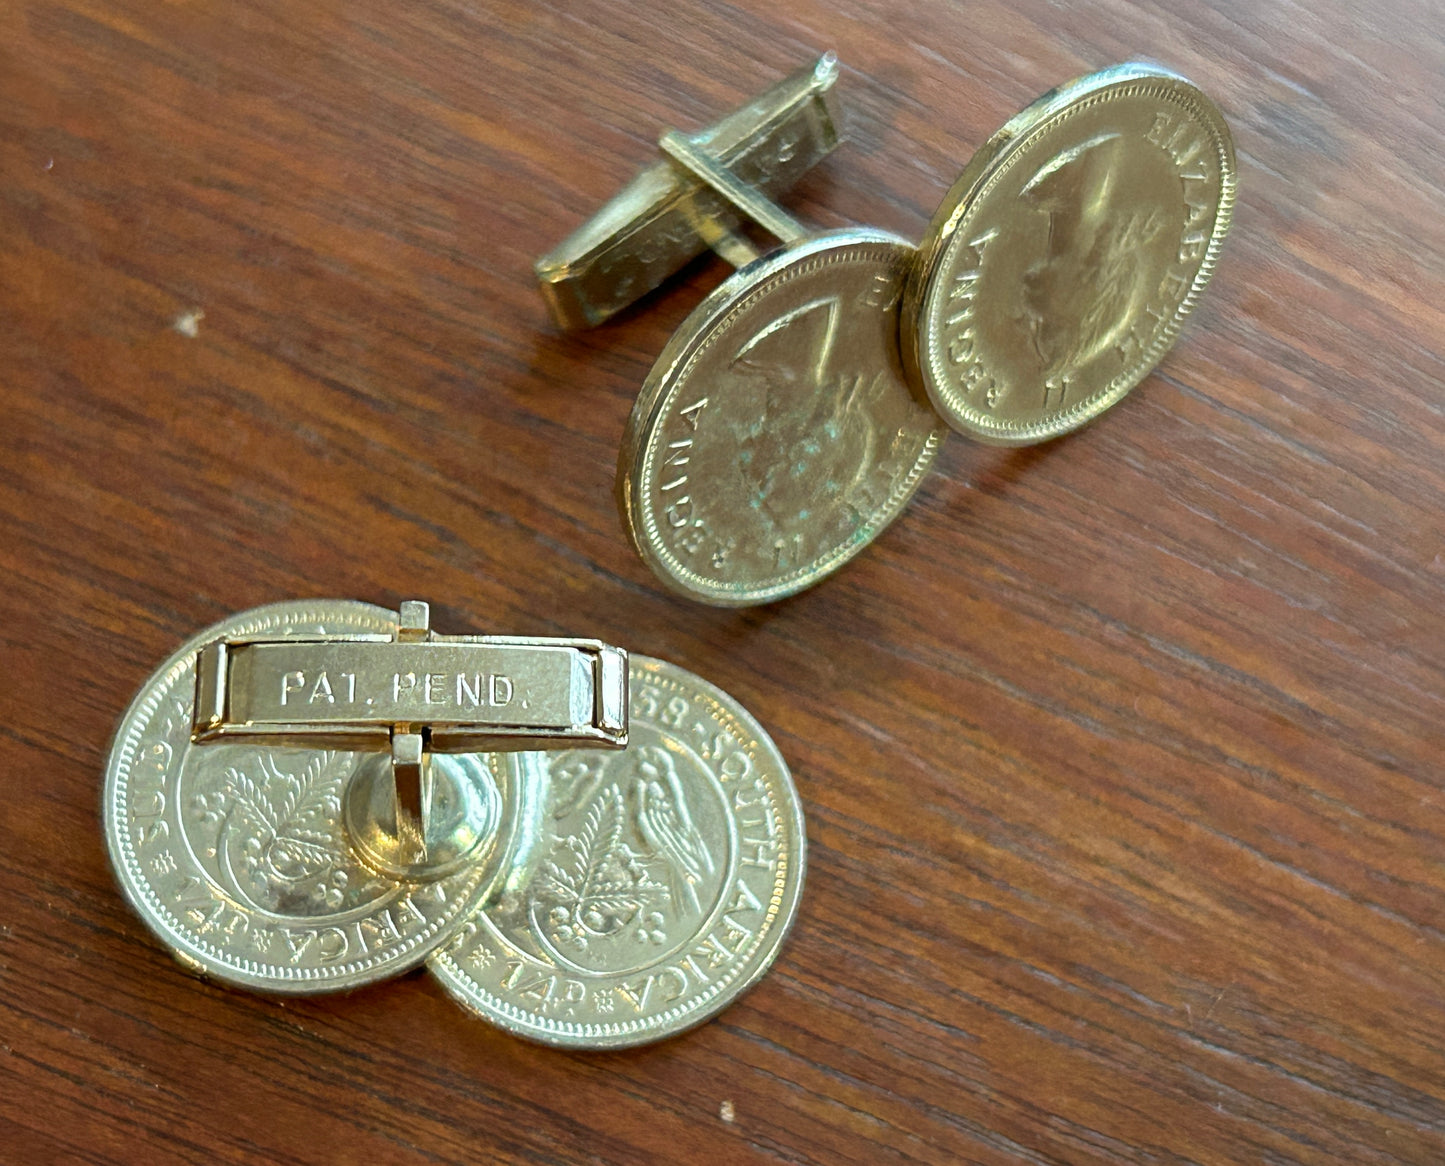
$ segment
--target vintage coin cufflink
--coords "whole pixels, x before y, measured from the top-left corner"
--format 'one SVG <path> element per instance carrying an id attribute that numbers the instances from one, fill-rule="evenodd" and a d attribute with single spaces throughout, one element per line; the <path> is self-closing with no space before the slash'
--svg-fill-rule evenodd
<path id="1" fill-rule="evenodd" d="M 107 843 L 122 889 L 145 922 L 188 968 L 217 979 L 268 993 L 303 993 L 354 988 L 406 970 L 425 959 L 446 989 L 473 1012 L 520 1036 L 578 1048 L 615 1048 L 663 1039 L 707 1020 L 759 979 L 772 963 L 797 911 L 806 863 L 802 808 L 787 767 L 763 728 L 729 696 L 681 668 L 587 640 L 439 635 L 430 631 L 427 604 L 407 602 L 396 612 L 356 602 L 311 600 L 269 605 L 235 615 L 187 641 L 146 683 L 120 722 L 107 765 L 103 808 Z"/>
<path id="2" fill-rule="evenodd" d="M 1215 105 L 1185 78 L 1152 64 L 1131 63 L 1085 76 L 1046 94 L 1006 124 L 977 152 L 945 197 L 927 232 L 904 299 L 901 343 L 908 372 L 952 427 L 991 444 L 1022 445 L 1053 438 L 1088 422 L 1120 400 L 1159 363 L 1208 283 L 1231 220 L 1237 182 L 1231 133 Z"/>
<path id="3" fill-rule="evenodd" d="M 711 134 L 661 136 L 677 189 L 706 188 L 728 208 L 725 218 L 707 219 L 705 198 L 670 220 L 668 263 L 656 268 L 622 258 L 632 250 L 656 254 L 637 227 L 660 213 L 642 196 L 666 183 L 657 166 L 537 265 L 544 292 L 562 326 L 595 323 L 708 246 L 739 267 L 679 328 L 643 384 L 620 451 L 617 485 L 623 524 L 639 554 L 664 582 L 695 599 L 718 605 L 760 604 L 803 590 L 850 560 L 898 514 L 922 480 L 950 426 L 987 442 L 1022 445 L 1060 435 L 1088 421 L 1117 401 L 1159 361 L 1208 280 L 1230 218 L 1234 189 L 1233 147 L 1219 112 L 1187 80 L 1151 65 L 1126 65 L 1081 79 L 1041 99 L 994 136 L 945 198 L 920 251 L 893 235 L 859 228 L 809 236 L 711 145 Z M 828 57 L 727 119 L 744 138 L 804 107 L 828 122 L 827 140 L 837 140 L 833 105 L 819 102 L 836 77 L 836 64 Z M 604 313 L 581 310 L 558 290 L 580 284 L 583 270 L 613 290 Z M 748 219 L 783 241 L 761 258 L 733 227 Z"/>
<path id="4" fill-rule="evenodd" d="M 547 780 L 541 753 L 494 751 L 624 746 L 627 726 L 627 656 L 596 641 L 436 635 L 429 630 L 426 604 L 404 603 L 399 613 L 351 601 L 299 601 L 256 608 L 227 619 L 184 644 L 147 682 L 120 722 L 107 765 L 103 806 L 107 843 L 123 890 L 147 924 L 189 968 L 231 983 L 263 991 L 297 993 L 357 987 L 420 963 L 512 873 L 539 819 Z"/>
<path id="5" fill-rule="evenodd" d="M 536 265 L 542 288 L 559 324 L 593 323 L 606 315 L 573 306 L 581 271 L 603 271 L 601 255 L 621 274 L 608 296 L 590 294 L 612 310 L 657 285 L 658 278 L 709 247 L 739 268 L 690 315 L 670 341 L 643 385 L 624 438 L 618 466 L 618 500 L 625 528 L 640 555 L 663 581 L 693 598 L 720 606 L 765 603 L 807 588 L 852 558 L 897 515 L 916 489 L 947 431 L 907 387 L 898 347 L 899 306 L 916 250 L 905 240 L 877 230 L 857 229 L 811 234 L 767 198 L 770 159 L 816 161 L 839 139 L 832 90 L 838 67 L 830 54 L 700 135 L 663 134 L 660 145 L 668 160 L 648 170 L 597 216 Z M 635 223 L 655 219 L 656 188 L 697 191 L 685 212 L 672 216 L 667 263 L 656 266 L 622 258 L 636 250 L 649 257 L 659 249 Z M 733 227 L 746 219 L 784 243 L 764 258 Z M 737 165 L 722 140 L 764 141 L 746 154 L 752 166 Z"/>
<path id="6" fill-rule="evenodd" d="M 466 1008 L 512 1032 L 545 1043 L 581 1048 L 618 1048 L 662 1039 L 701 1023 L 724 1008 L 767 971 L 795 917 L 804 876 L 806 846 L 802 810 L 786 764 L 763 728 L 730 696 L 677 666 L 631 656 L 630 741 L 624 752 L 585 749 L 549 754 L 539 762 L 547 771 L 541 823 L 505 894 L 474 910 L 453 942 L 430 958 L 429 969 Z"/>

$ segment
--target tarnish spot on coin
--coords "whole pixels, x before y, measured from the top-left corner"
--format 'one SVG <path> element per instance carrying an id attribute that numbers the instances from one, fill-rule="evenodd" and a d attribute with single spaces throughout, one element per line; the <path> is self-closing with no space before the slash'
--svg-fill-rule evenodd
<path id="1" fill-rule="evenodd" d="M 946 197 L 922 246 L 923 261 L 914 272 L 905 300 L 904 357 L 940 412 L 955 428 L 986 441 L 1021 445 L 1057 436 L 1091 420 L 1123 397 L 1164 356 L 1209 279 L 1230 221 L 1236 186 L 1231 136 L 1217 109 L 1188 81 L 1152 66 L 1128 65 L 1081 79 L 1042 98 L 1003 128 L 978 154 Z"/>
<path id="2" fill-rule="evenodd" d="M 473 913 L 454 942 L 431 958 L 429 968 L 465 1007 L 519 1035 L 560 1046 L 613 1049 L 662 1039 L 699 1024 L 734 1000 L 769 968 L 796 912 L 804 874 L 805 840 L 801 807 L 785 764 L 763 729 L 730 696 L 676 666 L 634 655 L 631 659 L 630 746 L 622 753 L 580 750 L 550 755 L 544 824 L 528 870 L 514 874 L 505 896 Z"/>
<path id="3" fill-rule="evenodd" d="M 946 433 L 935 415 L 910 395 L 898 356 L 898 311 L 906 274 L 917 253 L 904 241 L 881 231 L 850 230 L 814 237 L 752 264 L 734 274 L 688 318 L 658 360 L 636 402 L 619 462 L 620 505 L 626 529 L 643 558 L 664 581 L 694 598 L 719 606 L 773 601 L 812 585 L 857 554 L 897 515 L 916 489 Z"/>
<path id="4" fill-rule="evenodd" d="M 421 886 L 378 877 L 354 859 L 340 823 L 340 793 L 361 755 L 345 752 L 223 744 L 195 746 L 190 741 L 196 651 L 220 636 L 349 632 L 390 634 L 396 629 L 394 612 L 350 601 L 308 601 L 253 608 L 206 630 L 181 647 L 145 684 L 118 727 L 107 764 L 104 809 L 107 844 L 122 888 L 145 922 L 186 966 L 209 976 L 259 991 L 301 993 L 356 987 L 413 967 L 445 940 L 513 854 L 505 844 L 494 848 L 498 861 L 475 864 L 454 875 Z M 518 776 L 503 759 L 489 759 L 491 779 L 516 802 Z"/>

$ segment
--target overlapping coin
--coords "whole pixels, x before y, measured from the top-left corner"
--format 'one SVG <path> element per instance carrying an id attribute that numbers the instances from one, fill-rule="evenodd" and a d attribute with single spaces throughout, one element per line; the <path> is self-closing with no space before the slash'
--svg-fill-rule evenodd
<path id="1" fill-rule="evenodd" d="M 971 161 L 940 207 L 920 250 L 880 231 L 852 230 L 805 237 L 742 267 L 686 319 L 652 368 L 634 407 L 618 460 L 618 500 L 624 526 L 639 555 L 668 586 L 714 606 L 766 603 L 814 585 L 852 558 L 896 517 L 921 482 L 949 427 L 992 444 L 1023 445 L 1056 437 L 1091 420 L 1122 398 L 1164 356 L 1210 278 L 1231 217 L 1236 175 L 1230 134 L 1217 109 L 1188 81 L 1154 65 L 1132 64 L 1090 75 L 1048 94 L 1008 123 Z"/>
<path id="2" fill-rule="evenodd" d="M 806 845 L 801 807 L 786 765 L 764 730 L 737 702 L 713 686 L 676 666 L 634 655 L 631 659 L 631 740 L 623 753 L 582 750 L 547 755 L 546 805 L 526 868 L 512 872 L 502 896 L 474 911 L 453 943 L 432 957 L 428 967 L 460 1002 L 483 1018 L 517 1034 L 546 1043 L 581 1048 L 617 1048 L 661 1039 L 695 1026 L 725 1007 L 767 971 L 795 916 L 803 881 Z"/>
<path id="3" fill-rule="evenodd" d="M 105 771 L 104 826 L 113 865 L 127 898 L 150 928 L 187 967 L 237 986 L 275 993 L 305 993 L 358 987 L 415 966 L 444 941 L 511 861 L 517 815 L 538 772 L 537 753 L 479 757 L 478 778 L 493 783 L 498 804 L 497 837 L 482 859 L 435 881 L 410 883 L 382 876 L 361 863 L 347 841 L 341 815 L 342 791 L 364 755 L 341 751 L 232 744 L 194 745 L 191 740 L 196 658 L 199 647 L 220 637 L 264 634 L 314 636 L 330 632 L 393 634 L 398 617 L 386 609 L 348 601 L 298 601 L 253 609 L 215 625 L 188 641 L 148 680 L 120 722 Z"/>
<path id="4" fill-rule="evenodd" d="M 801 807 L 785 764 L 763 729 L 730 697 L 679 667 L 634 656 L 628 674 L 613 671 L 617 651 L 590 641 L 440 637 L 440 655 L 397 640 L 397 613 L 346 601 L 303 601 L 256 608 L 225 620 L 188 641 L 149 679 L 120 722 L 107 766 L 104 801 L 106 839 L 122 889 L 147 925 L 188 968 L 231 985 L 278 994 L 352 989 L 407 970 L 449 943 L 432 968 L 462 1003 L 513 1032 L 576 1047 L 610 1047 L 659 1040 L 707 1019 L 750 985 L 769 967 L 798 907 L 805 850 Z M 388 874 L 370 860 L 348 815 L 385 804 L 372 780 L 386 756 L 285 743 L 325 740 L 344 725 L 390 718 L 404 693 L 419 693 L 438 726 L 479 728 L 450 703 L 452 689 L 481 701 L 484 685 L 472 674 L 416 676 L 403 670 L 410 660 L 451 658 L 480 663 L 486 652 L 519 652 L 517 678 L 498 688 L 521 703 L 543 695 L 536 655 L 598 646 L 598 688 L 577 677 L 575 725 L 562 740 L 598 740 L 590 725 L 599 715 L 610 724 L 630 703 L 633 735 L 627 747 L 431 756 L 429 818 L 445 836 L 453 805 L 439 790 L 486 804 L 477 821 L 487 833 L 460 863 L 444 848 L 427 876 Z M 285 732 L 267 721 L 224 722 L 220 740 L 201 745 L 197 711 L 197 663 L 227 644 L 219 690 L 257 713 L 258 688 L 284 704 Z M 328 664 L 313 675 L 286 670 L 303 658 Z M 493 709 L 484 731 L 505 734 Z"/>
<path id="5" fill-rule="evenodd" d="M 902 349 L 909 372 L 951 426 L 984 442 L 1017 445 L 1047 440 L 1088 422 L 1117 402 L 1151 371 L 1169 348 L 1209 280 L 1231 219 L 1236 180 L 1232 138 L 1216 106 L 1186 79 L 1155 65 L 1129 64 L 1084 77 L 1045 95 L 1009 122 L 976 154 L 943 201 L 921 246 L 921 261 L 912 269 L 903 315 Z"/>
<path id="6" fill-rule="evenodd" d="M 662 580 L 693 597 L 718 606 L 766 603 L 809 587 L 856 555 L 895 517 L 913 495 L 947 434 L 937 417 L 909 391 L 897 351 L 899 304 L 916 251 L 906 241 L 877 230 L 846 230 L 807 238 L 739 270 L 706 299 L 676 332 L 641 389 L 621 447 L 617 481 L 623 522 L 638 552 Z"/>

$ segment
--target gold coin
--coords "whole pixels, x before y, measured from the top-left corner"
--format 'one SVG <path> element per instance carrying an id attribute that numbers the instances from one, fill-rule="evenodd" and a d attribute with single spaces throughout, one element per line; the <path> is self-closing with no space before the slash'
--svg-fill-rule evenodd
<path id="1" fill-rule="evenodd" d="M 502 809 L 494 838 L 481 859 L 430 883 L 384 877 L 360 862 L 350 845 L 340 813 L 346 788 L 365 754 L 305 748 L 193 743 L 197 653 L 218 638 L 268 636 L 310 639 L 336 632 L 387 637 L 395 634 L 397 614 L 368 604 L 336 600 L 300 600 L 257 607 L 230 617 L 189 640 L 149 678 L 118 725 L 106 769 L 103 818 L 108 847 L 121 888 L 149 928 L 191 970 L 240 987 L 275 993 L 311 993 L 360 987 L 408 970 L 445 942 L 479 902 L 504 880 L 525 837 L 523 816 L 539 790 L 541 754 L 467 756 L 465 760 Z"/>
<path id="2" fill-rule="evenodd" d="M 531 847 L 508 875 L 506 892 L 481 904 L 458 929 L 454 942 L 431 958 L 430 969 L 463 1006 L 513 1033 L 545 1043 L 587 1049 L 620 1048 L 665 1039 L 709 1019 L 760 979 L 773 962 L 797 912 L 804 878 L 806 841 L 802 807 L 785 761 L 762 726 L 728 694 L 675 665 L 631 655 L 631 739 L 620 753 L 586 749 L 538 756 L 547 774 Z"/>
<path id="3" fill-rule="evenodd" d="M 619 459 L 618 490 L 623 523 L 640 555 L 666 583 L 693 598 L 717 606 L 767 603 L 811 586 L 858 554 L 903 508 L 931 464 L 947 430 L 910 392 L 901 366 L 898 342 L 899 303 L 917 251 L 903 239 L 874 230 L 847 230 L 811 237 L 744 267 L 710 295 L 678 329 L 646 380 L 631 416 Z"/>
<path id="4" fill-rule="evenodd" d="M 1217 108 L 1189 81 L 1156 66 L 1127 64 L 1082 78 L 1045 95 L 1003 127 L 973 158 L 938 210 L 905 295 L 902 345 L 909 374 L 953 427 L 989 443 L 1021 446 L 1054 437 L 1087 423 L 1121 399 L 1164 356 L 1208 281 L 1230 222 L 1236 181 L 1232 138 Z"/>

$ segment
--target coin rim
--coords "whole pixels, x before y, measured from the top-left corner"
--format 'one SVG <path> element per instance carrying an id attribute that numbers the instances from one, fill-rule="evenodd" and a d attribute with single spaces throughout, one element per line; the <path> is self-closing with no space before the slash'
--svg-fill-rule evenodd
<path id="1" fill-rule="evenodd" d="M 1008 121 L 975 154 L 944 197 L 920 245 L 920 257 L 906 286 L 900 316 L 900 346 L 911 385 L 923 388 L 933 408 L 956 430 L 990 446 L 1019 446 L 1035 444 L 1077 429 L 1103 414 L 1148 376 L 1172 347 L 1186 318 L 1191 314 L 1212 275 L 1231 222 L 1237 190 L 1237 168 L 1232 135 L 1217 105 L 1187 78 L 1162 66 L 1143 61 L 1123 64 L 1077 78 L 1046 93 Z M 943 259 L 980 196 L 1030 143 L 1081 102 L 1107 99 L 1108 90 L 1150 83 L 1159 84 L 1212 134 L 1220 167 L 1220 196 L 1208 247 L 1195 278 L 1167 325 L 1157 333 L 1145 357 L 1097 395 L 1071 411 L 1012 429 L 982 426 L 955 401 L 956 395 L 933 376 L 931 356 L 939 341 L 930 328 L 930 306 L 943 276 Z"/>
<path id="2" fill-rule="evenodd" d="M 646 509 L 641 481 L 648 468 L 647 455 L 662 422 L 662 414 L 680 375 L 718 329 L 764 284 L 793 267 L 851 246 L 882 245 L 907 249 L 902 268 L 905 290 L 917 256 L 912 244 L 894 233 L 868 228 L 848 228 L 814 235 L 773 252 L 737 270 L 694 309 L 673 334 L 647 376 L 632 409 L 620 448 L 616 476 L 616 496 L 622 523 L 636 552 L 663 583 L 678 593 L 712 606 L 739 607 L 766 604 L 806 590 L 838 570 L 863 550 L 897 518 L 922 483 L 949 431 L 945 425 L 936 425 L 910 472 L 894 485 L 888 499 L 861 529 L 866 533 L 851 538 L 824 559 L 789 573 L 782 581 L 763 586 L 709 586 L 662 547 L 655 545 L 655 522 Z"/>
<path id="3" fill-rule="evenodd" d="M 159 709 L 146 707 L 156 700 L 156 690 L 173 672 L 186 666 L 204 643 L 234 633 L 240 625 L 273 619 L 285 624 L 329 623 L 338 609 L 395 627 L 397 615 L 388 609 L 354 600 L 307 599 L 260 605 L 224 618 L 189 638 L 148 676 L 120 719 L 108 747 L 102 787 L 102 823 L 113 874 L 123 894 L 147 927 L 188 970 L 229 985 L 274 995 L 299 995 L 358 988 L 402 973 L 420 964 L 437 946 L 449 940 L 462 919 L 470 914 L 471 903 L 485 893 L 488 882 L 480 865 L 470 881 L 458 878 L 455 890 L 468 905 L 427 932 L 414 936 L 411 945 L 393 956 L 363 962 L 360 968 L 349 962 L 341 974 L 324 978 L 319 969 L 294 969 L 296 976 L 279 979 L 249 971 L 245 965 L 264 966 L 254 960 L 227 962 L 217 957 L 215 946 L 199 943 L 179 926 L 171 926 L 176 914 L 163 902 L 142 870 L 128 831 L 123 831 L 124 799 L 136 759 L 134 751 L 143 732 L 135 731 L 139 716 L 153 717 Z"/>
<path id="4" fill-rule="evenodd" d="M 614 1050 L 658 1042 L 686 1033 L 713 1018 L 755 985 L 774 964 L 798 916 L 807 870 L 807 835 L 803 806 L 788 766 L 769 733 L 735 698 L 703 678 L 670 662 L 633 653 L 629 661 L 641 670 L 671 676 L 713 700 L 734 717 L 776 769 L 782 797 L 788 804 L 779 815 L 792 830 L 796 842 L 791 870 L 783 875 L 784 886 L 775 919 L 775 938 L 756 965 L 674 1026 L 608 1033 L 609 1024 L 580 1024 L 540 1018 L 535 1023 L 520 1019 L 518 1014 L 536 1016 L 489 994 L 454 960 L 445 946 L 430 957 L 426 966 L 452 998 L 474 1015 L 514 1035 L 546 1045 L 577 1050 Z M 657 1016 L 626 1022 L 630 1025 L 645 1025 Z M 484 907 L 474 910 L 462 924 L 485 911 Z"/>

